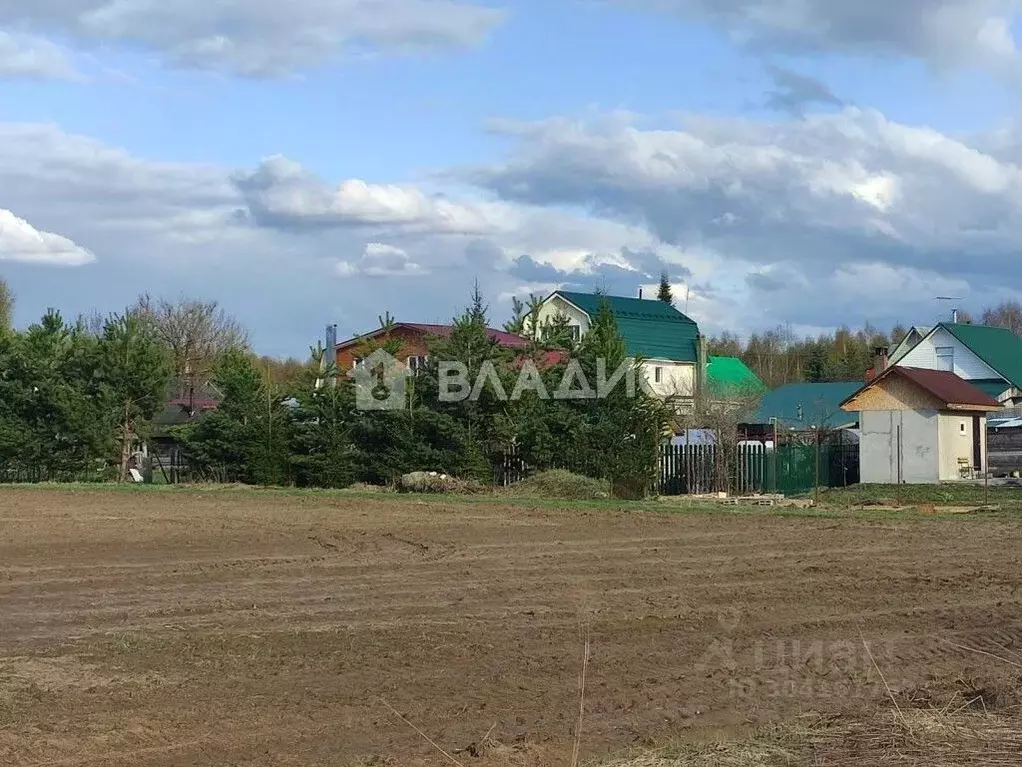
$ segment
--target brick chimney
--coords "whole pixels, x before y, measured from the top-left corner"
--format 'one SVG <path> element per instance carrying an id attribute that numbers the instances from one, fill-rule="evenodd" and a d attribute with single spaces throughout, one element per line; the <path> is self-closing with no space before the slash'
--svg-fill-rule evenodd
<path id="1" fill-rule="evenodd" d="M 889 366 L 888 358 L 889 350 L 888 346 L 878 346 L 873 348 L 874 356 L 874 366 L 867 373 L 867 381 L 870 381 L 881 375 Z"/>

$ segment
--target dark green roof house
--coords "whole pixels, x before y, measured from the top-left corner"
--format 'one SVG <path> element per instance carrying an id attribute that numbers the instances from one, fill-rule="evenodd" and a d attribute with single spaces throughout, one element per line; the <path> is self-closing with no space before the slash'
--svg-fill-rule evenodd
<path id="1" fill-rule="evenodd" d="M 634 298 L 568 291 L 555 291 L 545 301 L 540 311 L 539 322 L 541 327 L 556 317 L 562 318 L 572 330 L 576 339 L 581 338 L 588 330 L 602 303 L 606 302 L 614 316 L 629 355 L 642 359 L 642 372 L 651 391 L 659 396 L 691 403 L 697 387 L 701 340 L 698 324 L 671 305 L 657 300 Z"/>
<path id="2" fill-rule="evenodd" d="M 857 414 L 843 411 L 839 405 L 864 386 L 862 381 L 799 383 L 788 384 L 766 394 L 761 401 L 757 412 L 752 418 L 751 423 L 765 425 L 771 423 L 771 419 L 776 419 L 780 430 L 821 428 L 836 429 L 858 425 Z"/>
<path id="3" fill-rule="evenodd" d="M 711 396 L 725 398 L 730 397 L 754 397 L 766 393 L 766 387 L 758 377 L 741 359 L 733 357 L 709 356 L 706 375 L 708 388 Z"/>
<path id="4" fill-rule="evenodd" d="M 581 320 L 579 336 L 588 329 L 588 323 L 598 312 L 601 301 L 606 301 L 614 315 L 629 355 L 648 359 L 693 363 L 697 361 L 699 329 L 695 322 L 672 306 L 658 300 L 643 299 L 567 291 L 556 291 L 546 301 L 554 311 L 566 314 L 574 320 Z"/>
<path id="5" fill-rule="evenodd" d="M 932 328 L 912 348 L 900 355 L 894 364 L 898 366 L 949 371 L 954 373 L 996 399 L 1003 405 L 1013 406 L 1022 404 L 1022 340 L 1010 330 L 998 327 L 960 323 L 940 323 Z"/>

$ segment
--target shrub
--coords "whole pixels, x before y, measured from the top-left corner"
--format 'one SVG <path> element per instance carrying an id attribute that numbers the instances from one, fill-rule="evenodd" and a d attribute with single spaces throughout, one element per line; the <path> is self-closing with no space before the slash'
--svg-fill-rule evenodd
<path id="1" fill-rule="evenodd" d="M 586 500 L 609 497 L 610 487 L 607 481 L 576 474 L 565 470 L 556 469 L 537 473 L 508 488 L 510 494 L 519 496 L 576 500 Z"/>

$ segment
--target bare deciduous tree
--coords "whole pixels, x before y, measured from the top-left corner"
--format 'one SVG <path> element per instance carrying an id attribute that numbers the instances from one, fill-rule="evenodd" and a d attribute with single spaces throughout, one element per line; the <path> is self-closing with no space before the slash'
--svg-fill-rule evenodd
<path id="1" fill-rule="evenodd" d="M 1018 335 L 1022 335 L 1022 303 L 1015 300 L 1010 300 L 990 309 L 986 309 L 982 315 L 982 324 L 1005 328 Z"/>
<path id="2" fill-rule="evenodd" d="M 161 298 L 156 300 L 146 294 L 139 297 L 131 312 L 149 324 L 157 336 L 171 351 L 174 375 L 179 378 L 189 376 L 199 379 L 207 378 L 218 356 L 230 349 L 249 349 L 248 332 L 234 317 L 222 309 L 216 301 L 205 301 L 183 298 L 173 301 Z"/>

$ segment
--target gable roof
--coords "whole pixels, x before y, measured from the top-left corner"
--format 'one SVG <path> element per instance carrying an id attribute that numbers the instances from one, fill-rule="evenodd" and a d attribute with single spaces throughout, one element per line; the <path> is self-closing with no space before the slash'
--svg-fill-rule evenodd
<path id="1" fill-rule="evenodd" d="M 682 362 L 697 362 L 698 325 L 691 319 L 667 303 L 657 300 L 604 295 L 558 290 L 551 295 L 558 295 L 593 318 L 598 312 L 602 301 L 606 301 L 615 317 L 619 331 L 624 340 L 628 354 L 649 359 L 660 359 Z"/>
<path id="2" fill-rule="evenodd" d="M 856 417 L 841 410 L 841 403 L 862 387 L 861 381 L 846 381 L 842 382 L 802 383 L 787 384 L 765 395 L 751 423 L 766 424 L 776 417 L 781 428 L 807 429 L 813 427 L 826 426 L 832 428 L 848 425 L 857 421 Z"/>
<path id="3" fill-rule="evenodd" d="M 941 323 L 936 327 L 943 328 L 1013 386 L 1022 389 L 1022 340 L 1008 329 L 990 326 L 959 323 Z"/>
<path id="4" fill-rule="evenodd" d="M 402 329 L 440 337 L 449 337 L 453 331 L 454 325 L 448 325 L 399 322 L 393 324 L 393 329 Z M 501 330 L 487 328 L 488 337 L 502 346 L 510 348 L 524 348 L 530 343 L 526 338 Z M 382 327 L 375 330 L 338 343 L 336 349 L 344 348 L 362 343 L 370 339 L 378 337 L 386 331 Z"/>
<path id="5" fill-rule="evenodd" d="M 841 404 L 843 406 L 865 391 L 894 376 L 905 378 L 940 402 L 946 409 L 982 409 L 993 410 L 1002 407 L 997 401 L 976 386 L 950 371 L 946 371 L 898 366 L 888 368 L 877 377 L 845 399 Z"/>
<path id="6" fill-rule="evenodd" d="M 733 357 L 709 356 L 707 366 L 706 377 L 707 383 L 711 391 L 720 392 L 728 391 L 753 394 L 758 394 L 764 391 L 766 387 L 758 377 L 741 359 Z"/>
<path id="7" fill-rule="evenodd" d="M 928 335 L 934 326 L 913 326 L 892 350 L 889 354 L 889 364 L 893 364 L 906 355 L 920 340 Z"/>

